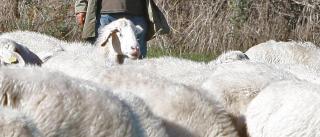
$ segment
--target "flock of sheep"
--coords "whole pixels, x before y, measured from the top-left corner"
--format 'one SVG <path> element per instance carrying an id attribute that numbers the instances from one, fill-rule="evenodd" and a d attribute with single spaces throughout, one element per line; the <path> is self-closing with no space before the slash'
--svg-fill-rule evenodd
<path id="1" fill-rule="evenodd" d="M 320 71 L 320 49 L 311 43 L 295 42 L 282 42 L 270 41 L 254 46 L 244 53 L 239 51 L 231 51 L 224 53 L 214 60 L 208 63 L 198 62 L 171 57 L 165 57 L 137 60 L 140 54 L 137 40 L 135 36 L 139 31 L 131 22 L 125 19 L 120 19 L 101 29 L 99 37 L 95 44 L 67 42 L 40 33 L 25 31 L 8 32 L 0 34 L 0 59 L 1 63 L 0 72 L 0 137 L 248 137 L 313 137 L 320 136 Z"/>

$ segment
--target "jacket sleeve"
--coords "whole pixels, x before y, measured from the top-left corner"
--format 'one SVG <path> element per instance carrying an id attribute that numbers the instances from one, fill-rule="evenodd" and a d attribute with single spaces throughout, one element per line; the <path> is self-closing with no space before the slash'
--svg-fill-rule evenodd
<path id="1" fill-rule="evenodd" d="M 88 2 L 88 0 L 76 0 L 75 5 L 75 13 L 84 12 L 88 11 L 87 10 Z"/>

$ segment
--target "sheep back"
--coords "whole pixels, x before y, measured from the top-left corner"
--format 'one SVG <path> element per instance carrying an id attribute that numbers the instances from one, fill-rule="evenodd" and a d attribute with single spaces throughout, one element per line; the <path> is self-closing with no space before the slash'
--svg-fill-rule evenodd
<path id="1" fill-rule="evenodd" d="M 108 137 L 125 137 L 134 136 L 133 125 L 130 112 L 123 104 L 123 103 L 114 96 L 108 90 L 104 91 L 98 86 L 89 82 L 71 78 L 61 73 L 42 68 L 38 68 L 0 68 L 0 90 L 2 107 L 8 107 L 20 111 L 33 120 L 44 136 L 49 137 L 58 136 L 62 137 L 66 136 L 89 137 L 97 137 L 101 136 Z"/>
<path id="2" fill-rule="evenodd" d="M 255 136 L 264 137 L 299 137 L 304 136 L 309 137 L 316 136 L 320 136 L 320 117 L 318 116 L 320 112 L 319 108 L 320 106 L 320 86 L 308 82 L 298 81 L 282 81 L 271 84 L 267 87 L 261 91 L 261 92 L 256 98 L 252 100 L 248 107 L 246 114 L 247 122 L 248 129 L 250 136 L 257 137 Z"/>
<path id="3" fill-rule="evenodd" d="M 3 137 L 42 137 L 42 136 L 38 129 L 37 129 L 35 124 L 31 119 L 19 112 L 9 108 L 0 108 L 0 136 Z"/>
<path id="4" fill-rule="evenodd" d="M 180 84 L 175 83 L 153 74 L 145 72 L 144 69 L 133 68 L 129 66 L 123 66 L 119 67 L 107 68 L 104 72 L 100 74 L 95 81 L 99 83 L 103 83 L 108 85 L 115 91 L 127 90 L 131 92 L 135 95 L 143 99 L 154 114 L 160 117 L 164 120 L 167 132 L 168 132 L 169 136 L 184 137 L 192 137 L 201 136 L 205 137 L 238 136 L 230 117 L 219 103 L 207 99 L 203 96 L 196 89 Z"/>

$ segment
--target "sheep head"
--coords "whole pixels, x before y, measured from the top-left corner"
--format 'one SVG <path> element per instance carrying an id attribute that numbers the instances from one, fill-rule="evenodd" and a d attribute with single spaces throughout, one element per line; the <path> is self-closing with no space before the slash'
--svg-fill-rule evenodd
<path id="1" fill-rule="evenodd" d="M 249 58 L 246 54 L 241 51 L 229 51 L 224 53 L 223 53 L 216 58 L 216 59 L 211 62 L 211 64 L 217 64 L 228 63 L 238 61 L 249 60 Z"/>
<path id="2" fill-rule="evenodd" d="M 39 67 L 42 63 L 42 60 L 34 53 L 30 51 L 27 47 L 21 45 L 11 40 L 2 38 L 4 39 L 0 39 L 0 60 L 2 65 L 6 65 L 15 64 L 22 66 L 24 66 L 27 64 L 32 64 L 39 65 Z"/>
<path id="3" fill-rule="evenodd" d="M 140 32 L 139 31 L 139 28 L 135 26 L 132 22 L 126 19 L 122 18 L 112 22 L 101 29 L 99 31 L 99 36 L 95 44 L 98 48 L 102 48 L 103 49 L 99 49 L 108 57 L 111 58 L 115 58 L 115 59 L 118 64 L 122 64 L 122 63 L 125 58 L 136 59 L 140 56 L 139 44 L 136 37 L 136 33 Z"/>
<path id="4" fill-rule="evenodd" d="M 4 65 L 17 64 L 21 66 L 24 66 L 25 64 L 25 62 L 19 54 L 16 49 L 16 45 L 18 45 L 14 42 L 6 39 L 0 39 L 0 59 L 1 65 Z"/>

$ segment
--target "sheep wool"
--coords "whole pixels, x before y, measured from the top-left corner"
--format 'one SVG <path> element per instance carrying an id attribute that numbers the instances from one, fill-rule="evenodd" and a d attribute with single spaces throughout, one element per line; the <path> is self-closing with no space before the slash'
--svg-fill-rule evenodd
<path id="1" fill-rule="evenodd" d="M 219 103 L 209 100 L 200 94 L 200 92 L 193 88 L 167 80 L 151 73 L 145 72 L 144 69 L 134 68 L 130 66 L 122 65 L 124 66 L 117 66 L 110 68 L 105 68 L 107 69 L 99 74 L 93 81 L 105 84 L 111 87 L 116 92 L 120 92 L 124 90 L 127 90 L 144 100 L 144 101 L 154 114 L 163 119 L 169 136 L 178 137 L 199 137 L 197 136 L 206 137 L 234 137 L 238 136 L 230 117 Z"/>
<path id="2" fill-rule="evenodd" d="M 154 115 L 146 105 L 144 101 L 132 94 L 128 91 L 124 91 L 120 92 L 114 92 L 117 97 L 126 104 L 131 112 L 134 116 L 135 123 L 139 129 L 137 129 L 140 137 L 146 136 L 153 137 L 166 137 L 167 135 L 162 120 Z M 87 80 L 92 80 L 96 78 L 100 73 L 104 72 L 106 68 L 104 66 L 98 65 L 97 60 L 88 60 L 81 57 L 75 61 L 78 61 L 82 63 L 76 64 L 71 60 L 65 60 L 61 64 L 55 57 L 53 60 L 49 60 L 44 66 L 45 67 L 50 64 L 50 68 L 61 71 L 70 76 Z M 81 55 L 79 54 L 75 54 L 72 56 L 71 54 L 62 53 L 56 57 L 68 58 L 69 56 L 75 57 L 75 55 Z M 57 63 L 52 63 L 52 61 L 58 61 Z M 96 56 L 93 54 L 89 54 L 87 55 Z M 86 53 L 85 49 L 84 51 L 80 53 Z M 101 86 L 103 83 L 98 82 Z M 107 86 L 109 84 L 103 84 Z M 72 53 L 71 51 L 67 53 Z"/>
<path id="3" fill-rule="evenodd" d="M 115 95 L 122 101 L 127 105 L 130 111 L 133 114 L 134 124 L 138 126 L 134 127 L 139 127 L 137 133 L 139 133 L 139 137 L 168 137 L 164 124 L 163 120 L 152 113 L 150 109 L 145 103 L 144 101 L 130 92 L 128 91 L 121 91 L 119 92 L 115 92 Z"/>
<path id="4" fill-rule="evenodd" d="M 229 51 L 219 56 L 217 59 L 207 64 L 203 62 L 197 62 L 185 59 L 167 56 L 156 58 L 152 58 L 141 60 L 135 61 L 129 60 L 123 64 L 126 65 L 130 65 L 133 67 L 138 67 L 147 71 L 158 75 L 164 77 L 169 80 L 190 86 L 196 87 L 200 87 L 203 82 L 208 78 L 213 70 L 214 66 L 218 64 L 225 63 L 242 60 L 246 60 L 249 58 L 245 54 L 240 51 Z"/>
<path id="5" fill-rule="evenodd" d="M 90 84 L 90 82 L 71 78 L 61 73 L 42 68 L 33 67 L 17 68 L 0 67 L 0 85 L 1 107 L 7 108 L 11 108 L 24 114 L 31 119 L 32 119 L 39 130 L 45 137 L 129 137 L 138 136 L 135 132 L 131 114 L 125 105 L 107 89 L 103 89 L 95 84 Z"/>
<path id="6" fill-rule="evenodd" d="M 273 83 L 269 85 L 269 86 L 262 90 L 256 98 L 252 100 L 248 107 L 246 114 L 248 131 L 251 137 L 257 137 L 315 137 L 320 136 L 320 116 L 319 118 L 320 110 L 320 86 L 304 81 L 282 81 L 280 82 Z"/>
<path id="7" fill-rule="evenodd" d="M 272 65 L 265 64 L 246 61 L 240 62 L 235 62 L 216 65 L 214 70 L 209 78 L 205 81 L 201 87 L 205 90 L 205 94 L 210 98 L 217 99 L 226 108 L 227 112 L 231 113 L 237 125 L 238 130 L 242 135 L 246 134 L 245 129 L 245 119 L 244 114 L 246 111 L 248 103 L 267 85 L 272 82 L 288 79 L 296 79 L 295 76 Z"/>
<path id="8" fill-rule="evenodd" d="M 320 50 L 313 44 L 309 42 L 297 42 L 293 41 L 287 42 L 277 42 L 272 40 L 264 43 L 259 44 L 248 49 L 245 54 L 247 54 L 251 61 L 262 62 L 276 64 L 301 64 L 316 68 L 316 69 L 320 69 Z"/>
<path id="9" fill-rule="evenodd" d="M 212 70 L 203 62 L 197 62 L 185 59 L 178 58 L 174 57 L 164 56 L 165 57 L 153 58 L 146 59 L 135 61 L 129 61 L 123 64 L 137 68 L 143 69 L 149 73 L 153 73 L 166 78 L 167 79 L 175 82 L 184 84 L 189 86 L 198 87 L 202 84 L 203 81 L 205 81 Z"/>
<path id="10" fill-rule="evenodd" d="M 12 109 L 8 108 L 0 108 L 0 136 L 3 137 L 44 137 L 39 131 L 36 127 L 32 120 L 21 113 Z"/>
<path id="11" fill-rule="evenodd" d="M 315 69 L 315 68 L 300 64 L 286 64 L 280 65 L 279 63 L 278 68 L 279 68 L 291 73 L 292 74 L 296 76 L 298 78 L 302 80 L 305 80 L 311 82 L 311 83 L 320 84 L 320 70 Z"/>

